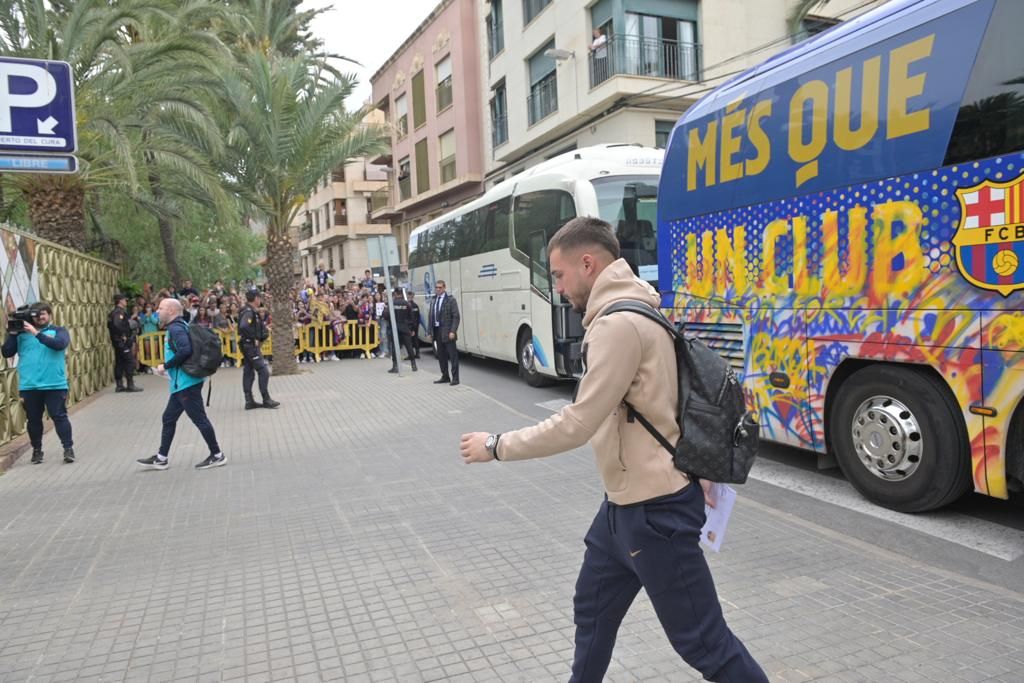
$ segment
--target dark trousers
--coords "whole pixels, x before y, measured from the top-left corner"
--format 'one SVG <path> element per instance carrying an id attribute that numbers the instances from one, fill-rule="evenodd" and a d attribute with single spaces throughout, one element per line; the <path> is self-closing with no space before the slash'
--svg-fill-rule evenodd
<path id="1" fill-rule="evenodd" d="M 132 344 L 129 342 L 125 344 L 112 343 L 115 355 L 114 377 L 117 385 L 121 386 L 126 379 L 131 384 L 135 373 L 136 363 L 136 358 L 132 351 Z"/>
<path id="2" fill-rule="evenodd" d="M 600 682 L 609 664 L 619 625 L 641 587 L 645 589 L 672 646 L 687 663 L 702 674 L 706 680 L 735 683 L 768 683 L 765 673 L 725 623 L 710 571 L 698 543 L 705 517 L 703 494 L 699 485 L 693 484 L 674 494 L 633 506 L 618 506 L 605 500 L 585 538 L 586 549 L 574 596 L 575 652 L 571 681 L 578 683 Z"/>
<path id="3" fill-rule="evenodd" d="M 256 345 L 242 343 L 243 361 L 243 373 L 242 378 L 244 398 L 248 401 L 253 401 L 252 388 L 255 376 L 258 375 L 259 381 L 259 390 L 263 401 L 270 400 L 269 385 L 270 369 L 265 359 L 261 355 Z"/>
<path id="4" fill-rule="evenodd" d="M 72 428 L 67 415 L 66 405 L 67 389 L 57 390 L 23 390 L 20 394 L 27 416 L 27 429 L 32 447 L 37 450 L 41 449 L 43 430 L 43 414 L 45 409 L 53 422 L 62 445 L 66 449 L 73 448 Z"/>
<path id="5" fill-rule="evenodd" d="M 398 335 L 400 347 L 404 348 L 409 359 L 414 363 L 416 357 L 414 353 L 411 336 L 407 334 L 400 334 Z M 400 353 L 399 349 L 392 353 L 393 368 L 397 368 L 398 364 L 398 360 Z"/>
<path id="6" fill-rule="evenodd" d="M 449 378 L 453 381 L 458 381 L 459 375 L 459 359 L 456 341 L 448 339 L 447 333 L 441 334 L 437 332 L 434 336 L 437 355 L 441 371 L 442 378 Z M 451 372 L 449 375 L 449 361 L 451 368 Z"/>
<path id="7" fill-rule="evenodd" d="M 207 417 L 203 403 L 202 394 L 203 384 L 197 384 L 171 394 L 162 417 L 162 427 L 161 442 L 158 454 L 168 457 L 170 447 L 175 434 L 177 421 L 184 411 L 199 430 L 207 444 L 211 454 L 215 454 L 220 452 L 213 426 Z"/>

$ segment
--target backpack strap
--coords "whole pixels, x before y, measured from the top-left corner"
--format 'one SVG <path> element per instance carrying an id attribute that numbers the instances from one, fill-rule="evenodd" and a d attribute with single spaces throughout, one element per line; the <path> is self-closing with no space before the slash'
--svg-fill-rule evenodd
<path id="1" fill-rule="evenodd" d="M 655 321 L 672 336 L 673 340 L 680 339 L 685 340 L 682 336 L 661 313 L 646 303 L 635 300 L 623 300 L 614 303 L 602 310 L 599 317 L 618 312 L 629 312 L 641 315 L 646 318 Z M 675 448 L 662 433 L 628 402 L 624 400 L 627 410 L 627 421 L 631 422 L 638 421 L 668 452 L 674 456 Z M 688 397 L 679 396 L 681 406 L 685 404 Z"/>

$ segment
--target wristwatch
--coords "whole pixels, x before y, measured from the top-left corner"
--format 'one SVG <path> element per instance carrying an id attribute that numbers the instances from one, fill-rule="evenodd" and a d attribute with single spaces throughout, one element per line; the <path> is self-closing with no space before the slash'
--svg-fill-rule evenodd
<path id="1" fill-rule="evenodd" d="M 497 454 L 497 445 L 500 438 L 501 434 L 490 434 L 485 441 L 485 447 L 495 460 L 500 460 Z"/>

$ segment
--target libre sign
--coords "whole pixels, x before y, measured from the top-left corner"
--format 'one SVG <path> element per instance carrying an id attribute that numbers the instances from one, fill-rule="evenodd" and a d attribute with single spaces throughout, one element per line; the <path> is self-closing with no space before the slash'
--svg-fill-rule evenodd
<path id="1" fill-rule="evenodd" d="M 55 154 L 71 154 L 77 147 L 74 96 L 70 65 L 66 62 L 0 57 L 0 152 L 43 152 Z"/>

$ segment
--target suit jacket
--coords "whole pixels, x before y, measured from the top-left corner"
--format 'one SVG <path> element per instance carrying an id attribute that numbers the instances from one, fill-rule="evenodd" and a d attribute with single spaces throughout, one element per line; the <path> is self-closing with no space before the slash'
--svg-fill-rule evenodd
<path id="1" fill-rule="evenodd" d="M 437 316 L 437 309 L 436 298 L 431 301 L 430 308 L 429 328 L 428 333 L 445 341 L 449 333 L 453 332 L 457 333 L 460 322 L 460 315 L 458 306 L 456 300 L 449 292 L 445 294 L 441 307 L 439 320 L 440 324 L 439 336 L 435 334 L 435 324 Z"/>

